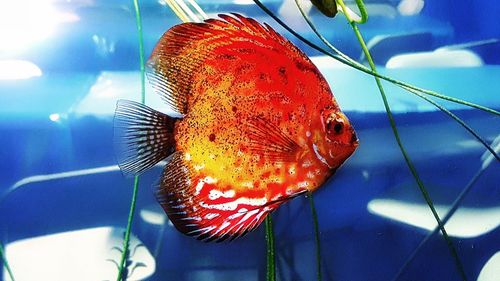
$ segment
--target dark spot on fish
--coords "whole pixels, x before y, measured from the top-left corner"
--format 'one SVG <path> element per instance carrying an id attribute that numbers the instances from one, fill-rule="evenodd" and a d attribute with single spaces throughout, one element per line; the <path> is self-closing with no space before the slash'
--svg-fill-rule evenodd
<path id="1" fill-rule="evenodd" d="M 240 75 L 245 74 L 252 70 L 254 67 L 255 66 L 249 63 L 242 63 L 244 64 L 240 64 L 235 70 L 236 75 Z"/>
<path id="2" fill-rule="evenodd" d="M 252 54 L 256 52 L 256 50 L 252 48 L 239 48 L 238 51 L 239 53 L 244 54 Z"/>
<path id="3" fill-rule="evenodd" d="M 223 54 L 219 56 L 223 59 L 230 60 L 235 60 L 236 58 L 236 56 L 228 54 Z"/>
<path id="4" fill-rule="evenodd" d="M 312 65 L 303 63 L 302 61 L 296 60 L 295 63 L 296 66 L 300 71 L 305 72 L 314 72 L 315 70 L 313 66 Z"/>
<path id="5" fill-rule="evenodd" d="M 237 107 L 235 106 L 233 106 L 232 109 L 233 112 L 237 112 Z"/>
<path id="6" fill-rule="evenodd" d="M 215 134 L 214 135 L 213 133 L 209 135 L 209 140 L 212 142 L 214 142 L 216 137 Z"/>
<path id="7" fill-rule="evenodd" d="M 282 75 L 284 75 L 286 71 L 285 66 L 284 68 L 283 66 L 279 68 L 279 73 Z"/>

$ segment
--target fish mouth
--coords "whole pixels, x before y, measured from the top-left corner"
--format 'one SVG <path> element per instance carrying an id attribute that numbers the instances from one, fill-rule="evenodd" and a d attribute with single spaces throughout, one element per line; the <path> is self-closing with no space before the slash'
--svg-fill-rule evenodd
<path id="1" fill-rule="evenodd" d="M 354 146 L 355 147 L 359 146 L 359 139 L 358 139 L 356 134 L 353 128 L 352 130 L 351 128 L 352 132 L 351 138 L 350 140 L 350 144 Z"/>

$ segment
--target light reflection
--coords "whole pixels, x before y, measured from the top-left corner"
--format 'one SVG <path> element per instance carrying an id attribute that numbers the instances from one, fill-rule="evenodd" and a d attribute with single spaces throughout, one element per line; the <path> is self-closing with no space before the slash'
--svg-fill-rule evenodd
<path id="1" fill-rule="evenodd" d="M 122 72 L 116 71 L 106 71 L 101 73 L 87 95 L 72 109 L 72 113 L 80 115 L 96 115 L 109 116 L 114 114 L 116 106 L 116 100 L 121 99 L 138 100 L 139 97 L 137 93 L 140 92 L 140 75 L 135 71 L 126 71 Z M 146 84 L 146 104 L 156 110 L 174 115 L 166 108 L 166 103 L 162 100 L 161 96 L 154 93 L 153 88 Z"/>
<path id="2" fill-rule="evenodd" d="M 254 4 L 253 0 L 233 0 L 233 3 L 239 5 L 250 5 Z"/>
<path id="3" fill-rule="evenodd" d="M 398 5 L 398 10 L 401 15 L 408 16 L 416 15 L 420 13 L 424 6 L 424 0 L 402 0 Z"/>
<path id="4" fill-rule="evenodd" d="M 66 12 L 57 11 L 51 0 L 18 0 L 14 1 L 2 1 L 0 12 L 0 51 L 19 51 L 23 49 L 28 48 L 33 44 L 49 37 L 55 30 L 57 24 L 78 21 L 79 17 L 75 14 Z"/>
<path id="5" fill-rule="evenodd" d="M 109 40 L 105 37 L 94 34 L 92 37 L 92 41 L 93 41 L 96 47 L 96 51 L 98 55 L 102 57 L 106 57 L 114 53 L 116 49 L 115 42 L 111 40 Z"/>
<path id="6" fill-rule="evenodd" d="M 496 281 L 500 280 L 498 279 L 500 275 L 500 251 L 498 251 L 487 261 L 481 270 L 479 275 L 477 279 L 477 281 Z"/>
<path id="7" fill-rule="evenodd" d="M 462 238 L 471 238 L 485 234 L 495 229 L 500 225 L 500 207 L 480 208 L 476 208 L 460 207 L 445 225 L 447 231 L 450 236 Z M 430 231 L 434 230 L 436 226 L 436 222 L 427 205 L 390 199 L 374 199 L 368 203 L 367 207 L 370 213 Z M 449 206 L 435 205 L 437 212 L 442 218 L 449 208 Z"/>
<path id="8" fill-rule="evenodd" d="M 388 60 L 386 64 L 387 68 L 441 68 L 449 67 L 447 68 L 458 67 L 481 67 L 484 63 L 480 56 L 471 50 L 460 50 L 438 49 L 430 52 L 419 52 L 395 55 Z"/>
<path id="9" fill-rule="evenodd" d="M 119 251 L 111 250 L 115 247 L 121 248 L 124 229 L 106 226 L 104 227 L 89 228 L 28 238 L 8 243 L 5 248 L 5 253 L 17 280 L 68 280 L 77 281 L 100 280 L 115 280 L 117 273 L 116 265 L 107 260 L 119 260 L 121 255 Z M 144 245 L 135 235 L 131 235 L 130 245 L 131 249 L 136 249 L 131 259 L 132 267 L 137 263 L 142 263 L 146 266 L 136 267 L 126 280 L 144 280 L 153 275 L 156 269 L 155 261 L 147 247 L 135 247 L 139 245 Z M 5 270 L 2 280 L 10 280 Z"/>
<path id="10" fill-rule="evenodd" d="M 29 61 L 21 60 L 0 60 L 0 80 L 13 80 L 28 79 L 34 77 L 38 77 L 42 75 L 41 69 L 35 64 Z"/>
<path id="11" fill-rule="evenodd" d="M 56 113 L 51 114 L 49 115 L 49 119 L 54 122 L 59 122 L 60 120 L 60 115 Z"/>
<path id="12" fill-rule="evenodd" d="M 163 210 L 157 210 L 157 208 L 145 208 L 140 211 L 140 216 L 142 220 L 150 224 L 159 225 L 164 225 L 167 219 L 167 218 Z"/>

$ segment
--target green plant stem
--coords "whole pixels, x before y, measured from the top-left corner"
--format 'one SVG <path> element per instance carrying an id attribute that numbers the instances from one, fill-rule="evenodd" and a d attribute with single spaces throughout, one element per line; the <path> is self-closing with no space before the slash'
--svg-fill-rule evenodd
<path id="1" fill-rule="evenodd" d="M 394 136 L 407 165 L 417 184 L 439 227 L 451 253 L 454 258 L 457 268 L 463 280 L 467 279 L 457 252 L 452 242 L 445 229 L 430 197 L 419 175 L 403 145 L 398 132 L 394 118 L 386 97 L 383 87 L 379 78 L 375 76 L 376 83 L 382 97 L 384 105 Z M 357 25 L 353 22 L 351 25 L 357 37 L 368 60 L 370 66 L 373 71 L 377 71 L 375 65 L 368 50 Z"/>
<path id="2" fill-rule="evenodd" d="M 362 0 L 356 0 L 356 3 L 361 14 L 361 20 L 360 20 L 356 22 L 362 24 L 365 23 L 368 19 L 368 14 L 364 4 Z"/>
<path id="3" fill-rule="evenodd" d="M 131 202 L 128 218 L 127 225 L 124 237 L 122 252 L 122 254 L 119 265 L 119 269 L 117 279 L 117 281 L 127 280 L 122 278 L 123 271 L 126 265 L 126 261 L 128 257 L 128 251 L 132 224 L 134 216 L 136 205 L 136 201 L 138 190 L 139 180 L 139 176 L 135 176 L 134 181 L 133 192 Z"/>
<path id="4" fill-rule="evenodd" d="M 488 143 L 464 121 L 450 111 L 445 108 L 439 104 L 415 90 L 404 86 L 400 86 L 400 87 L 426 101 L 430 103 L 442 111 L 450 117 L 456 121 L 474 136 L 499 162 L 500 160 L 498 154 L 494 151 Z M 304 10 L 300 4 L 298 0 L 294 0 L 300 12 L 310 27 L 320 40 L 337 54 L 346 60 L 353 64 L 360 64 L 346 55 L 342 52 L 336 48 L 323 36 L 319 32 L 316 27 L 306 15 Z"/>
<path id="5" fill-rule="evenodd" d="M 266 280 L 269 281 L 276 281 L 275 256 L 274 234 L 273 232 L 272 217 L 270 213 L 266 218 L 265 221 L 265 226 L 267 250 L 267 261 Z"/>
<path id="6" fill-rule="evenodd" d="M 437 92 L 421 88 L 410 84 L 375 72 L 361 64 L 352 62 L 341 55 L 332 53 L 316 45 L 299 34 L 288 26 L 264 5 L 258 0 L 254 0 L 257 6 L 258 6 L 284 28 L 293 35 L 312 48 L 340 62 L 365 73 L 392 83 L 401 87 L 405 87 L 420 92 L 424 94 L 433 96 L 441 99 L 471 107 L 476 108 L 489 113 L 500 116 L 500 111 L 495 110 L 490 108 L 466 101 L 457 98 L 451 97 L 437 93 Z"/>
<path id="7" fill-rule="evenodd" d="M 2 244 L 0 242 L 0 258 L 2 259 L 3 263 L 4 266 L 7 271 L 8 274 L 11 280 L 11 281 L 15 281 L 15 279 L 8 262 L 6 256 L 5 256 Z"/>
<path id="8" fill-rule="evenodd" d="M 320 240 L 319 225 L 318 218 L 314 202 L 313 196 L 312 192 L 308 197 L 309 199 L 310 207 L 312 214 L 313 223 L 315 240 L 316 248 L 316 262 L 317 268 L 316 266 L 317 274 L 317 280 L 320 281 L 322 280 L 321 259 L 321 245 Z"/>
<path id="9" fill-rule="evenodd" d="M 458 254 L 453 244 L 451 239 L 448 235 L 437 212 L 434 207 L 432 200 L 419 176 L 415 167 L 401 141 L 398 130 L 383 88 L 383 87 L 379 78 L 375 77 L 376 84 L 379 89 L 390 124 L 397 143 L 408 167 L 412 174 L 422 194 L 434 217 L 441 231 L 455 262 L 460 275 L 463 280 L 467 279 L 461 262 L 458 256 Z M 348 14 L 344 13 L 350 24 L 361 46 L 370 66 L 371 70 L 375 73 L 377 72 L 374 62 L 358 27 L 356 23 L 350 19 Z M 336 0 L 342 6 L 344 0 Z"/>
<path id="10" fill-rule="evenodd" d="M 126 261 L 128 257 L 128 252 L 131 230 L 133 220 L 135 212 L 136 206 L 137 197 L 139 186 L 139 176 L 135 176 L 134 180 L 132 196 L 125 234 L 123 244 L 122 254 L 119 266 L 117 281 L 121 281 L 123 276 L 122 277 L 123 271 L 126 265 Z M 144 104 L 145 102 L 145 85 L 144 48 L 142 27 L 142 23 L 138 1 L 139 0 L 133 0 L 135 10 L 137 31 L 138 31 L 139 47 L 140 68 L 141 82 L 141 103 Z"/>
<path id="11" fill-rule="evenodd" d="M 135 10 L 136 18 L 136 24 L 138 33 L 139 45 L 139 52 L 140 66 L 141 88 L 141 103 L 145 105 L 145 60 L 143 32 L 142 25 L 142 20 L 139 7 L 138 0 L 133 0 Z"/>

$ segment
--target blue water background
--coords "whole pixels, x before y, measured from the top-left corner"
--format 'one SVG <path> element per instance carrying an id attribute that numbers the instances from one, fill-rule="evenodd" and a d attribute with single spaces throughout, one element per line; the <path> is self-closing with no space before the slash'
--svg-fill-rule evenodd
<path id="1" fill-rule="evenodd" d="M 132 180 L 115 171 L 49 180 L 40 180 L 31 177 L 116 165 L 113 150 L 113 111 L 117 98 L 140 99 L 137 38 L 133 6 L 128 1 L 107 1 L 80 6 L 56 2 L 58 8 L 71 10 L 79 16 L 79 22 L 59 26 L 54 35 L 21 53 L 0 53 L 0 59 L 19 59 L 33 61 L 43 72 L 42 76 L 24 80 L 0 80 L 0 239 L 4 244 L 47 234 L 101 226 L 125 227 L 132 189 Z M 339 103 L 354 124 L 360 140 L 360 147 L 356 152 L 327 184 L 314 194 L 321 231 L 323 280 L 390 280 L 428 231 L 410 224 L 385 218 L 368 210 L 368 203 L 384 199 L 421 205 L 425 204 L 395 142 L 379 94 L 371 77 L 346 67 L 341 67 L 332 61 L 332 65 L 323 64 L 320 69 L 328 81 Z M 461 127 L 432 106 L 392 85 L 384 83 L 404 143 L 435 204 L 448 207 L 481 166 L 485 149 Z M 168 225 L 156 261 L 156 272 L 149 280 L 207 280 L 210 275 L 216 280 L 265 280 L 265 247 L 263 227 L 232 243 L 206 244 L 182 235 Z M 493 0 L 470 6 L 464 1 L 426 1 L 423 11 L 417 16 L 388 18 L 374 15 L 361 29 L 368 40 L 379 34 L 425 33 L 413 42 L 400 41 L 406 52 L 413 47 L 417 51 L 432 51 L 438 47 L 500 37 L 499 4 Z M 498 42 L 467 48 L 482 57 L 484 66 L 469 68 L 459 67 L 387 69 L 383 60 L 378 65 L 381 73 L 448 95 L 500 109 L 500 46 Z M 279 280 L 315 280 L 315 260 L 313 228 L 307 198 L 297 198 L 274 212 Z M 460 280 L 445 242 L 440 235 L 435 235 L 417 255 L 399 280 Z M 470 238 L 452 237 L 470 280 L 475 280 L 487 260 L 499 250 L 500 232 L 498 228 Z M 480 209 L 500 208 L 499 163 L 494 161 L 481 176 L 463 202 L 464 207 Z M 145 47 L 148 55 L 161 34 L 179 21 L 168 9 L 154 1 L 142 1 Z M 351 29 L 342 17 L 326 19 L 315 13 L 313 19 L 334 45 L 356 59 L 362 55 Z M 500 134 L 500 119 L 491 114 L 447 102 L 443 102 L 491 143 Z M 282 32 L 275 22 L 255 7 L 231 4 L 227 1 L 200 1 L 202 6 L 213 14 L 220 12 L 241 12 L 266 22 Z M 156 166 L 141 177 L 137 209 L 156 208 L 152 190 L 162 169 Z M 136 216 L 132 232 L 153 252 L 160 232 L 160 228 Z M 161 108 L 159 100 L 148 86 L 148 104 Z M 287 37 L 312 56 L 319 55 L 285 32 Z M 307 28 L 296 27 L 307 38 L 319 42 Z M 277 12 L 280 3 L 268 1 L 269 6 Z M 386 53 L 382 50 L 379 57 L 389 57 L 397 53 Z M 394 6 L 399 1 L 385 1 Z"/>

